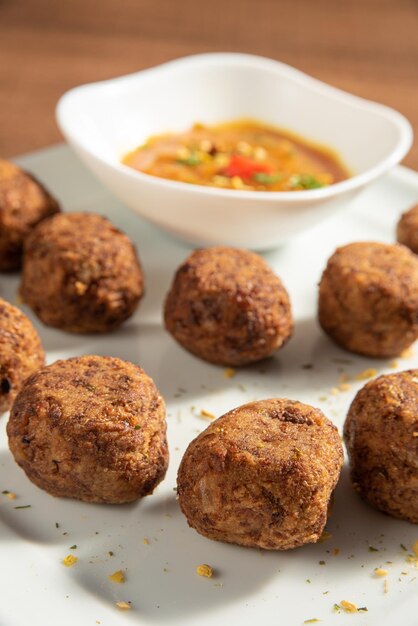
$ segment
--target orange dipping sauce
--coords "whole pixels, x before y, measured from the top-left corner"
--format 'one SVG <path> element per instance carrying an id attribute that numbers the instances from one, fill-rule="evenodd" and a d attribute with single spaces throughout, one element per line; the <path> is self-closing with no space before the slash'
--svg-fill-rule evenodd
<path id="1" fill-rule="evenodd" d="M 169 133 L 150 137 L 146 143 L 125 156 L 122 162 L 132 168 L 157 177 L 193 184 L 230 189 L 261 191 L 295 191 L 320 188 L 350 178 L 348 170 L 332 150 L 312 143 L 288 132 L 253 120 L 239 120 L 212 126 L 196 124 L 188 131 L 180 133 Z"/>

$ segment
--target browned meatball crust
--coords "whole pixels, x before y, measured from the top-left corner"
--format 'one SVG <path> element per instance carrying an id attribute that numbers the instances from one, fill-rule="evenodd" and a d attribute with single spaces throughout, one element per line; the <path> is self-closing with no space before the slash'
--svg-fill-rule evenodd
<path id="1" fill-rule="evenodd" d="M 397 225 L 397 241 L 411 249 L 414 253 L 418 254 L 418 205 L 416 205 L 404 213 L 403 213 Z"/>
<path id="2" fill-rule="evenodd" d="M 143 276 L 134 246 L 127 236 L 117 229 L 106 219 L 98 215 L 86 213 L 69 213 L 57 215 L 39 225 L 28 238 L 25 244 L 24 262 L 20 292 L 23 299 L 45 324 L 75 333 L 100 333 L 114 330 L 130 317 L 136 308 L 143 293 Z"/>
<path id="3" fill-rule="evenodd" d="M 17 308 L 0 298 L 0 414 L 9 410 L 17 394 L 26 378 L 44 365 L 45 357 L 39 336 L 28 318 Z"/>
<path id="4" fill-rule="evenodd" d="M 407 520 L 413 523 L 418 523 L 418 370 L 410 370 L 394 374 L 381 376 L 365 385 L 357 394 L 350 407 L 344 427 L 344 437 L 350 461 L 352 481 L 356 490 L 374 507 L 390 515 Z"/>
<path id="5" fill-rule="evenodd" d="M 195 355 L 209 362 L 231 366 L 240 366 L 263 359 L 285 344 L 292 334 L 293 326 L 289 297 L 280 280 L 261 257 L 254 253 L 245 250 L 223 247 L 195 250 L 179 268 L 166 299 L 164 316 L 166 328 L 183 347 Z"/>
<path id="6" fill-rule="evenodd" d="M 418 335 L 418 260 L 405 246 L 368 242 L 351 243 L 338 249 L 329 260 L 321 280 L 319 290 L 319 322 L 326 333 L 338 344 L 347 350 L 368 356 L 385 358 L 397 356 L 414 342 Z"/>
<path id="7" fill-rule="evenodd" d="M 284 399 L 271 399 L 247 404 L 231 411 L 215 421 L 189 445 L 182 460 L 178 474 L 178 492 L 180 506 L 190 526 L 206 537 L 250 547 L 258 547 L 274 550 L 286 550 L 317 541 L 321 535 L 327 520 L 330 498 L 338 480 L 343 460 L 341 440 L 336 428 L 319 410 L 301 403 Z"/>
<path id="8" fill-rule="evenodd" d="M 45 218 L 58 212 L 59 206 L 57 202 L 49 193 L 35 178 L 8 161 L 0 160 L 0 271 L 9 271 L 19 269 L 21 265 L 23 245 L 24 241 L 35 225 Z"/>
<path id="9" fill-rule="evenodd" d="M 55 496 L 68 497 L 90 502 L 107 503 L 121 503 L 130 502 L 151 493 L 165 475 L 168 462 L 168 451 L 166 439 L 165 404 L 151 378 L 138 366 L 113 357 L 83 356 L 57 362 L 40 370 L 28 379 L 13 406 L 7 428 L 10 448 L 16 461 L 34 484 Z"/>

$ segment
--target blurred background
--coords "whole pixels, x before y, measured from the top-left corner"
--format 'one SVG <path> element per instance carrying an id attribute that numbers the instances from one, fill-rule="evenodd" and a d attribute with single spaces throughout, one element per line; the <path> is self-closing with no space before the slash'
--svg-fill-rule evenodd
<path id="1" fill-rule="evenodd" d="M 0 0 L 0 155 L 7 157 L 34 150 L 62 140 L 54 119 L 55 104 L 62 93 L 78 84 L 108 78 L 142 69 L 179 56 L 208 51 L 239 51 L 268 56 L 290 64 L 326 82 L 364 97 L 379 101 L 397 109 L 409 118 L 418 137 L 418 2 L 414 0 L 212 0 L 61 0 Z M 403 163 L 418 170 L 418 141 Z"/>

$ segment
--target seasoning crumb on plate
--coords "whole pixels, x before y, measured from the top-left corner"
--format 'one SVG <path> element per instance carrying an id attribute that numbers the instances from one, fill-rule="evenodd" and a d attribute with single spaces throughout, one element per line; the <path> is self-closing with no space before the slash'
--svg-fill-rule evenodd
<path id="1" fill-rule="evenodd" d="M 374 368 L 368 368 L 360 372 L 355 376 L 355 380 L 366 380 L 370 378 L 372 378 L 377 375 L 377 370 Z"/>
<path id="2" fill-rule="evenodd" d="M 121 584 L 125 582 L 125 576 L 123 571 L 121 570 L 117 570 L 112 574 L 108 576 L 108 579 L 112 582 L 116 583 Z"/>
<path id="3" fill-rule="evenodd" d="M 351 389 L 351 385 L 349 383 L 345 382 L 346 383 L 341 383 L 338 388 L 340 392 L 349 391 Z"/>
<path id="4" fill-rule="evenodd" d="M 71 567 L 78 562 L 78 557 L 75 556 L 71 554 L 69 555 L 68 555 L 62 560 L 62 564 L 67 567 Z"/>
<path id="5" fill-rule="evenodd" d="M 358 611 L 358 607 L 355 604 L 345 600 L 341 600 L 340 603 L 339 608 L 341 608 L 344 612 L 351 613 L 355 613 Z"/>
<path id="6" fill-rule="evenodd" d="M 342 610 L 347 613 L 367 612 L 368 611 L 367 607 L 357 607 L 357 605 L 353 603 L 346 600 L 341 600 L 339 605 L 335 603 L 333 608 L 334 612 L 340 612 L 340 610 Z"/>
<path id="7" fill-rule="evenodd" d="M 224 377 L 228 379 L 229 379 L 235 376 L 236 372 L 235 369 L 231 368 L 228 368 L 224 370 Z"/>
<path id="8" fill-rule="evenodd" d="M 206 564 L 201 564 L 196 567 L 196 573 L 200 576 L 210 578 L 213 576 L 213 569 L 210 565 Z"/>
<path id="9" fill-rule="evenodd" d="M 384 577 L 388 575 L 388 570 L 381 568 L 375 568 L 374 571 L 374 575 L 378 577 Z"/>
<path id="10" fill-rule="evenodd" d="M 212 420 L 216 419 L 216 416 L 212 413 L 204 409 L 201 409 L 200 413 L 200 417 Z"/>
<path id="11" fill-rule="evenodd" d="M 115 603 L 116 607 L 121 610 L 130 610 L 132 607 L 132 603 L 130 602 L 120 601 Z"/>

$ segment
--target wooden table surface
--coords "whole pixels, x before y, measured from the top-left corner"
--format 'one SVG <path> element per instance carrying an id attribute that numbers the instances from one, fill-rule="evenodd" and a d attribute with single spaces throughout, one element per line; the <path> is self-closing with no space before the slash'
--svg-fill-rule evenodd
<path id="1" fill-rule="evenodd" d="M 241 51 L 273 57 L 295 66 L 320 79 L 361 96 L 382 102 L 397 109 L 410 119 L 418 138 L 418 5 L 416 0 L 197 0 L 38 0 L 0 0 L 0 155 L 7 157 L 34 150 L 62 140 L 53 118 L 56 101 L 64 91 L 78 84 L 107 78 L 145 68 L 182 55 L 210 51 Z M 403 163 L 418 170 L 418 139 Z"/>

